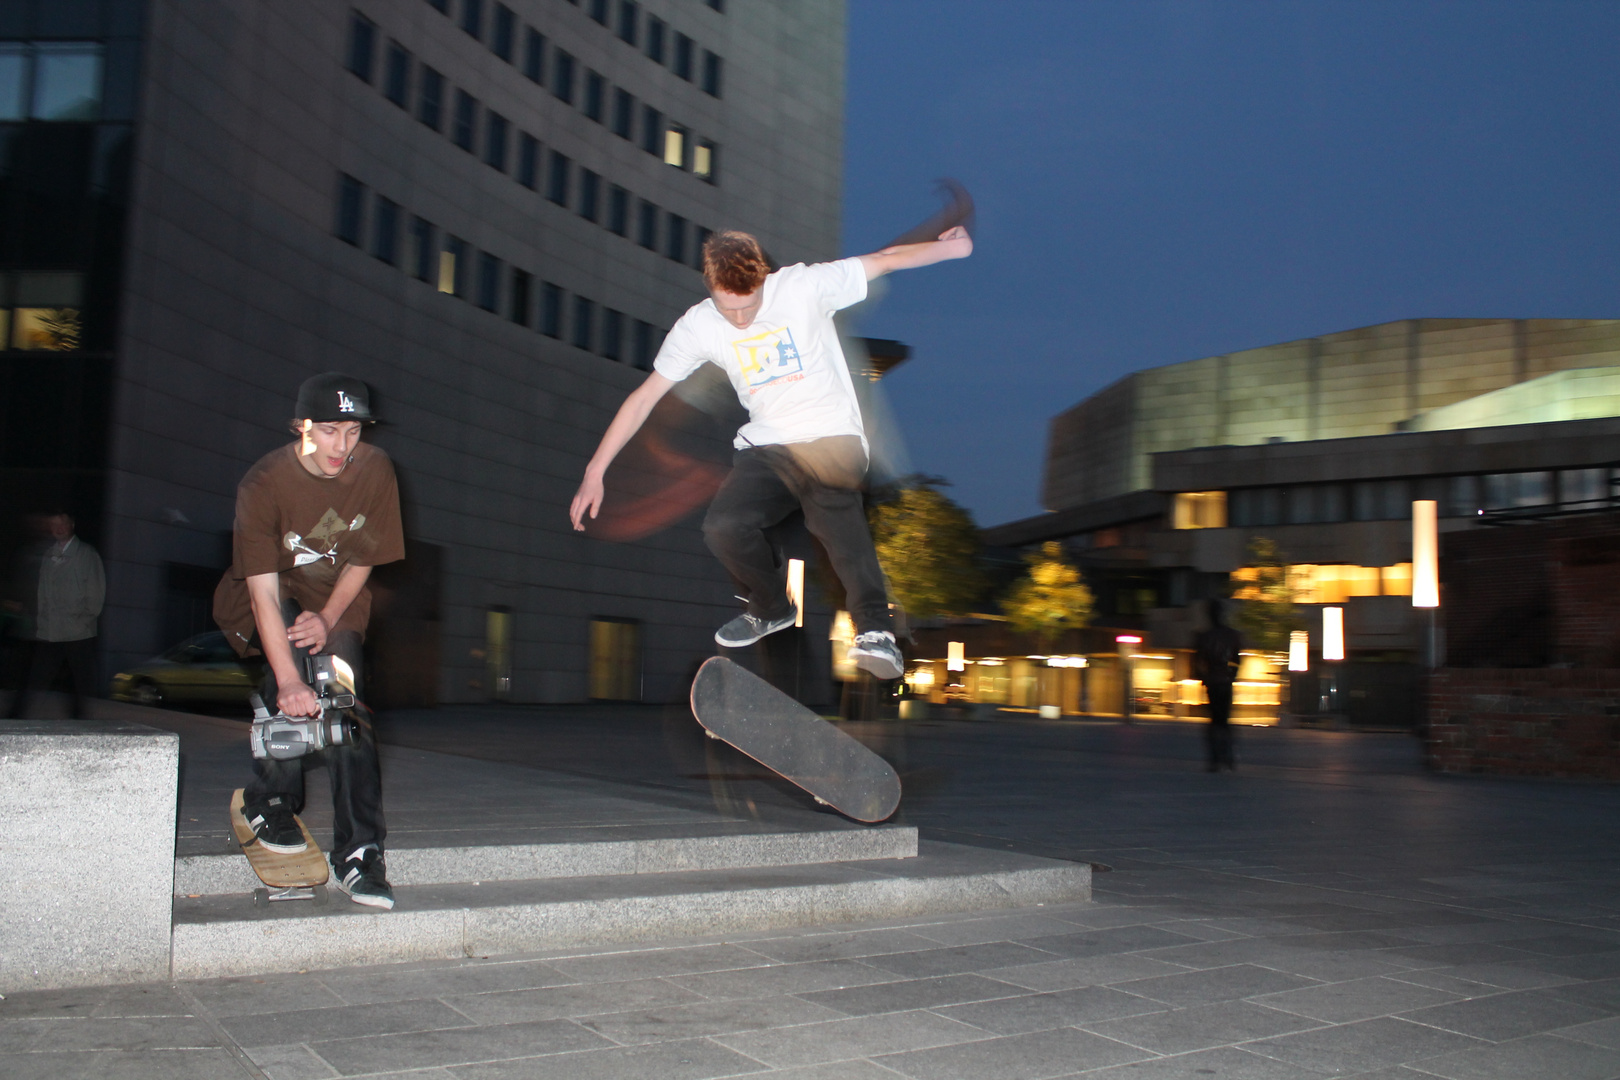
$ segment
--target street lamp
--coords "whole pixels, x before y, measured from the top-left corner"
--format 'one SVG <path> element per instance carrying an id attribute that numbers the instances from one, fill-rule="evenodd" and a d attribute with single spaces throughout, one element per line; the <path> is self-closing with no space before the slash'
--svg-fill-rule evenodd
<path id="1" fill-rule="evenodd" d="M 1345 656 L 1343 618 L 1343 607 L 1327 606 L 1322 608 L 1322 651 L 1324 683 L 1319 706 L 1320 712 L 1337 713 L 1337 683 L 1338 669 Z"/>
<path id="2" fill-rule="evenodd" d="M 1120 634 L 1115 637 L 1120 664 L 1123 697 L 1122 706 L 1122 720 L 1128 724 L 1133 722 L 1133 687 L 1131 659 L 1131 646 L 1141 645 L 1143 639 L 1140 635 L 1128 634 Z"/>
<path id="3" fill-rule="evenodd" d="M 1428 609 L 1428 629 L 1426 647 L 1426 666 L 1432 670 L 1438 664 L 1438 652 L 1435 610 L 1439 607 L 1438 572 L 1437 503 L 1433 500 L 1417 500 L 1412 503 L 1412 550 L 1413 556 L 1412 607 Z"/>

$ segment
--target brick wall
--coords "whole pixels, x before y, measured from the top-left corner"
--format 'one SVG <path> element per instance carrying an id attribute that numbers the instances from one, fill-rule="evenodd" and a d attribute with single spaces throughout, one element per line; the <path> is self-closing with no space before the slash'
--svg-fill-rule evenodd
<path id="1" fill-rule="evenodd" d="M 1439 670 L 1430 678 L 1427 755 L 1430 766 L 1442 772 L 1620 780 L 1620 668 L 1584 668 L 1497 669 L 1469 668 Z"/>

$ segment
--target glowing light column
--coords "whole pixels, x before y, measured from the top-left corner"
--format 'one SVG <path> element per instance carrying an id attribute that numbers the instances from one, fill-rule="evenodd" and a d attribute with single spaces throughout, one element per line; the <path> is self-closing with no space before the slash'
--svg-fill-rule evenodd
<path id="1" fill-rule="evenodd" d="M 1435 613 L 1439 605 L 1438 570 L 1437 505 L 1434 500 L 1419 500 L 1412 503 L 1412 553 L 1413 557 L 1412 600 L 1413 608 L 1428 608 L 1428 630 L 1426 648 L 1426 664 L 1431 670 L 1438 665 L 1438 644 Z"/>

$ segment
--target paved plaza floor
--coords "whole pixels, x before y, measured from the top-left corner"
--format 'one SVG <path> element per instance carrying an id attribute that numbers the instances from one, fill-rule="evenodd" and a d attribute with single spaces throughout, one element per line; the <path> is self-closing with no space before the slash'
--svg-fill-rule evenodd
<path id="1" fill-rule="evenodd" d="M 1267 729 L 1242 732 L 1237 774 L 1202 772 L 1198 729 L 1186 725 L 1010 720 L 876 725 L 862 733 L 895 761 L 908 786 L 900 817 L 927 837 L 1097 863 L 1095 902 L 550 953 L 118 988 L 8 994 L 0 1006 L 0 1076 L 69 1078 L 410 1077 L 426 1080 L 575 1077 L 1012 1080 L 1059 1077 L 1285 1080 L 1317 1077 L 1596 1080 L 1620 1076 L 1620 787 L 1428 775 L 1409 736 Z M 435 770 L 463 785 L 483 760 L 611 782 L 624 799 L 662 806 L 699 801 L 740 819 L 812 812 L 794 791 L 695 739 L 678 718 L 656 709 L 485 708 L 394 714 L 382 724 L 386 744 L 409 754 L 419 787 L 387 793 L 402 815 L 424 813 Z M 182 803 L 213 801 L 241 740 L 226 727 L 174 718 L 186 759 Z"/>

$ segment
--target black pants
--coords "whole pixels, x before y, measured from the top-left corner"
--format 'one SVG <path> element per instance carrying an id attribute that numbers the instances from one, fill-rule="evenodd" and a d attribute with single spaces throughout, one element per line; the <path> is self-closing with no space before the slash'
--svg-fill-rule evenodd
<path id="1" fill-rule="evenodd" d="M 857 633 L 891 628 L 887 594 L 866 518 L 861 488 L 867 463 L 858 438 L 846 436 L 787 446 L 756 446 L 736 452 L 733 469 L 718 491 L 702 526 L 708 546 L 746 593 L 749 612 L 761 619 L 781 618 L 793 610 L 786 591 L 786 564 L 778 547 L 765 532 L 801 508 L 809 531 L 821 542 L 846 593 L 848 607 Z"/>
<path id="2" fill-rule="evenodd" d="M 35 694 L 48 690 L 64 663 L 68 666 L 72 691 L 71 717 L 85 718 L 85 701 L 95 692 L 96 637 L 72 641 L 34 641 L 26 681 L 19 684 L 8 715 L 9 719 L 23 717 Z"/>
<path id="3" fill-rule="evenodd" d="M 333 804 L 333 854 L 338 860 L 368 843 L 382 847 L 387 830 L 381 804 L 381 785 L 377 747 L 370 722 L 361 723 L 354 743 L 321 750 L 328 768 Z M 244 790 L 244 803 L 251 804 L 270 795 L 281 795 L 295 813 L 301 813 L 305 803 L 304 769 L 318 760 L 315 754 L 292 760 L 253 759 L 255 777 Z M 352 630 L 331 633 L 321 655 L 334 655 L 344 660 L 354 672 L 357 696 L 361 696 L 362 649 L 360 635 Z M 267 670 L 262 691 L 266 707 L 275 713 L 278 687 L 273 671 Z M 302 609 L 290 599 L 283 604 L 283 616 L 289 628 Z M 294 660 L 301 666 L 308 650 L 293 646 Z"/>
<path id="4" fill-rule="evenodd" d="M 1230 720 L 1233 697 L 1233 683 L 1217 681 L 1204 683 L 1209 708 L 1210 720 L 1206 730 L 1209 769 L 1214 770 L 1224 765 L 1229 768 L 1235 768 L 1234 743 Z"/>

